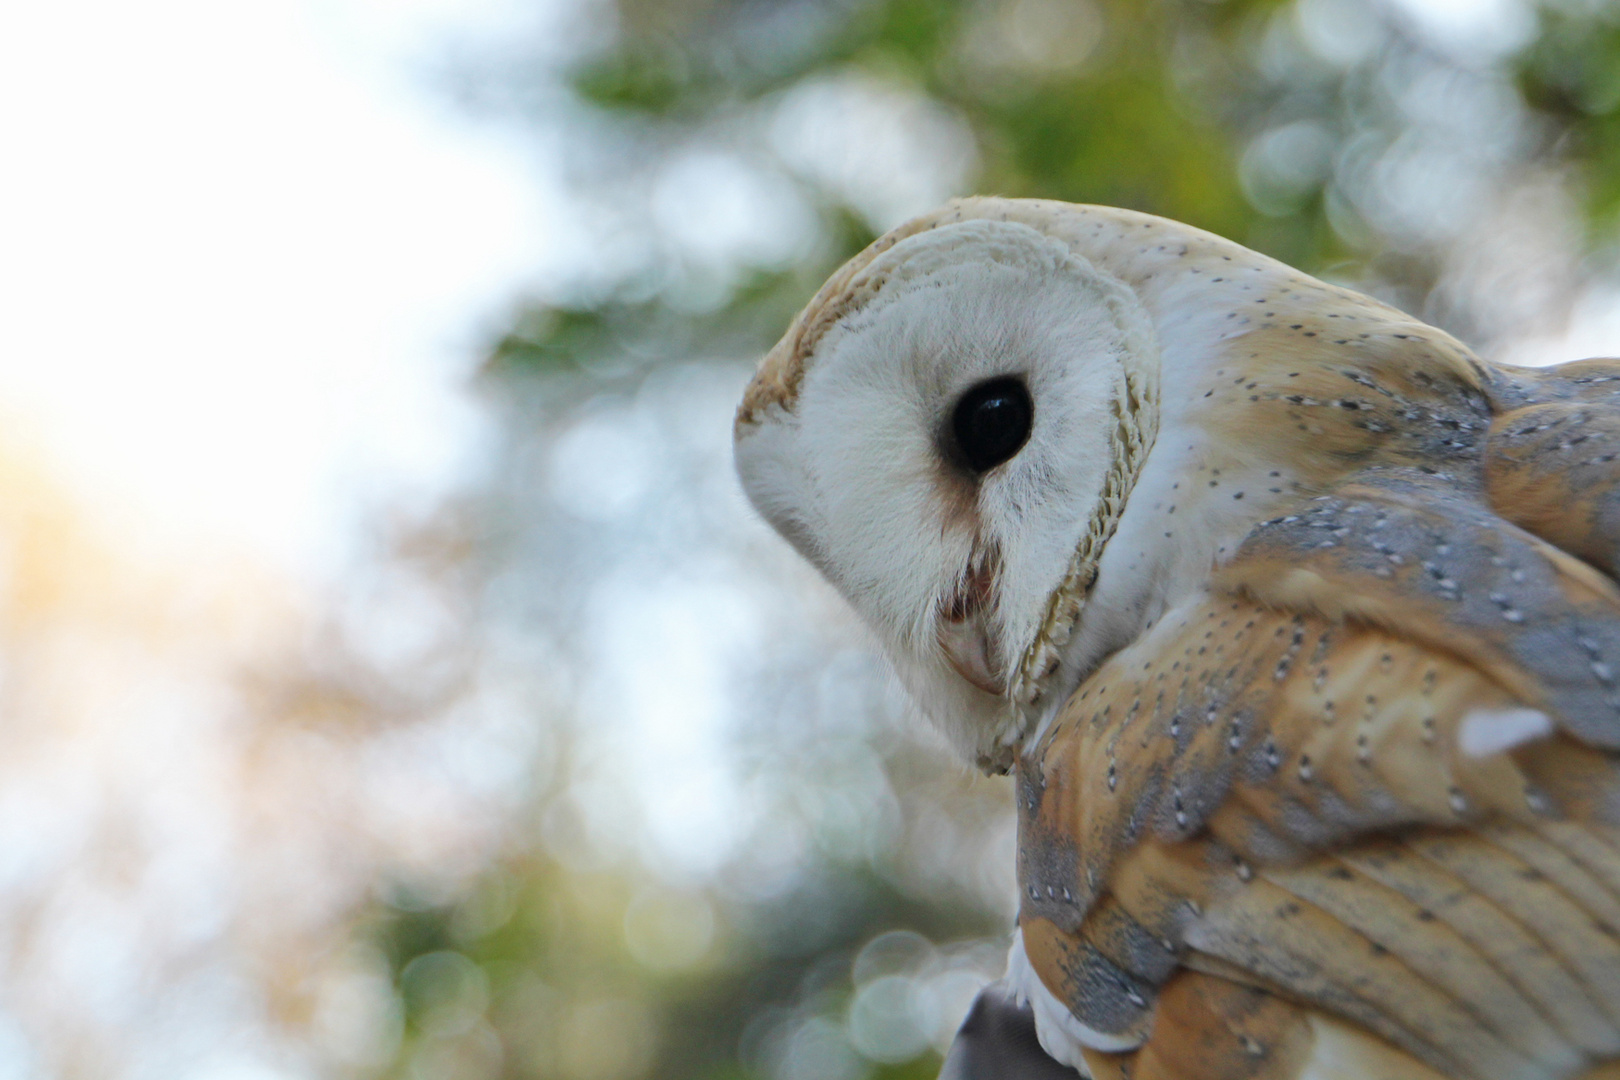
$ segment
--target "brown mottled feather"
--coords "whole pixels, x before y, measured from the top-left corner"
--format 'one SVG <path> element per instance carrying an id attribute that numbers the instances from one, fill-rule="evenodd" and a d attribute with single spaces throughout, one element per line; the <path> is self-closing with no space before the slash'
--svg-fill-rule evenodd
<path id="1" fill-rule="evenodd" d="M 1086 680 L 1019 769 L 1024 945 L 1042 979 L 1090 1029 L 1144 1042 L 1133 1054 L 1096 1056 L 1124 1077 L 1192 1067 L 1188 1040 L 1211 1038 L 1221 1012 L 1201 994 L 1182 993 L 1170 1022 L 1165 998 L 1190 969 L 1247 1000 L 1260 993 L 1295 1020 L 1286 1059 L 1321 1076 L 1321 1024 L 1350 1022 L 1334 1038 L 1395 1063 L 1391 1076 L 1574 1077 L 1620 1053 L 1620 782 L 1612 749 L 1620 745 L 1620 593 L 1606 576 L 1492 509 L 1481 490 L 1397 465 L 1372 464 L 1278 518 L 1262 521 L 1204 594 L 1170 612 Z M 1541 708 L 1557 730 L 1522 747 L 1472 758 L 1459 747 L 1459 727 L 1472 712 Z M 1183 1071 L 1184 1077 L 1304 1075 L 1254 1063 L 1249 1072 Z"/>
<path id="2" fill-rule="evenodd" d="M 1166 984 L 1156 1010 L 1155 1037 L 1134 1055 L 1088 1054 L 1087 1063 L 1097 1080 L 1175 1080 L 1198 1077 L 1208 1080 L 1286 1080 L 1295 1076 L 1308 1058 L 1313 1038 L 1305 1011 L 1265 991 L 1189 970 L 1177 975 Z"/>
<path id="3" fill-rule="evenodd" d="M 1534 381 L 1539 398 L 1556 396 L 1557 400 L 1541 400 L 1502 413 L 1494 419 L 1486 446 L 1484 470 L 1488 499 L 1503 517 L 1613 575 L 1620 566 L 1620 368 L 1620 360 L 1590 360 L 1562 366 Z"/>

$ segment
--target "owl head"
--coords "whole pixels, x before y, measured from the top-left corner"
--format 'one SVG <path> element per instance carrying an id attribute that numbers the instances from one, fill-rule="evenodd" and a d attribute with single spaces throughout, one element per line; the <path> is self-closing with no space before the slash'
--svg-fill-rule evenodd
<path id="1" fill-rule="evenodd" d="M 1400 312 L 1193 227 L 1131 211 L 1039 201 L 977 198 L 957 202 L 896 228 L 834 274 L 766 357 L 744 397 L 735 425 L 735 463 L 757 510 L 840 590 L 876 634 L 916 702 L 963 754 L 989 768 L 1003 767 L 1103 657 L 1135 638 L 1173 605 L 1207 585 L 1212 571 L 1264 515 L 1362 459 L 1378 441 L 1402 438 L 1400 410 L 1373 421 L 1358 402 L 1370 371 L 1392 386 L 1416 365 L 1468 382 L 1467 350 Z"/>
<path id="2" fill-rule="evenodd" d="M 987 767 L 1005 764 L 1011 746 L 1049 695 L 1106 545 L 1155 436 L 1159 349 L 1153 323 L 1131 287 L 1086 259 L 1072 243 L 1024 223 L 945 213 L 893 232 L 835 274 L 764 361 L 737 416 L 735 443 L 737 469 L 753 505 L 846 597 L 880 639 L 912 696 L 958 748 Z"/>

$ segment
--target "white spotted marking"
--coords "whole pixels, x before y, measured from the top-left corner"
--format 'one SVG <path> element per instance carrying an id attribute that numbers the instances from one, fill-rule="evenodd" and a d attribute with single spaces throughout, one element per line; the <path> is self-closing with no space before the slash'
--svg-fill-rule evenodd
<path id="1" fill-rule="evenodd" d="M 1459 726 L 1457 735 L 1458 745 L 1465 755 L 1476 758 L 1488 756 L 1508 750 L 1551 733 L 1554 725 L 1543 711 L 1525 708 L 1502 709 L 1476 709 L 1465 716 Z"/>

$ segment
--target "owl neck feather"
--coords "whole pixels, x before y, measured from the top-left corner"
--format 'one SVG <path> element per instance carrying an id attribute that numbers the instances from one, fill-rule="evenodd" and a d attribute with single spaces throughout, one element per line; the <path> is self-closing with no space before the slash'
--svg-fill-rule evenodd
<path id="1" fill-rule="evenodd" d="M 1059 666 L 1062 647 L 1070 638 L 1094 582 L 1104 547 L 1113 535 L 1157 434 L 1159 408 L 1156 369 L 1146 366 L 1124 368 L 1121 389 L 1113 401 L 1115 424 L 1110 434 L 1110 464 L 1100 496 L 1059 586 L 1051 593 L 1040 630 L 1021 656 L 1008 689 L 1011 708 L 1005 725 L 996 733 L 991 752 L 980 756 L 980 766 L 991 772 L 1005 772 L 1010 766 L 1014 748 L 1038 716 Z"/>

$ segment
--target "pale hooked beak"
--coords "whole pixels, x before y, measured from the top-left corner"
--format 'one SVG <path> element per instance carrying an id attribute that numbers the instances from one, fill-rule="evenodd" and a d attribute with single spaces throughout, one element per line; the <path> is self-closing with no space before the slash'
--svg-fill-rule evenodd
<path id="1" fill-rule="evenodd" d="M 998 670 L 995 650 L 991 639 L 987 610 L 992 578 L 987 567 L 971 574 L 942 605 L 936 623 L 936 639 L 952 668 L 967 681 L 984 692 L 1004 697 L 1008 689 L 1005 674 Z"/>

